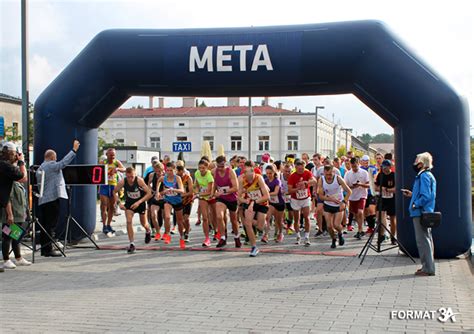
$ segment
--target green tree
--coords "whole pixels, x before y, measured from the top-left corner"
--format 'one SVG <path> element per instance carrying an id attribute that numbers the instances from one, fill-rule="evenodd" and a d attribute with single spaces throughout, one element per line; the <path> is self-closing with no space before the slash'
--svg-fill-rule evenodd
<path id="1" fill-rule="evenodd" d="M 346 155 L 347 151 L 345 145 L 341 145 L 338 149 L 336 154 L 338 157 L 342 157 L 342 156 Z"/>
<path id="2" fill-rule="evenodd" d="M 382 134 L 378 134 L 372 138 L 372 143 L 392 143 L 394 142 L 394 138 L 393 134 L 381 133 Z"/>
<path id="3" fill-rule="evenodd" d="M 21 134 L 17 132 L 19 131 L 12 126 L 10 126 L 5 128 L 5 140 L 8 141 L 12 141 L 16 142 L 17 141 L 21 141 L 22 136 L 21 135 Z"/>
<path id="4" fill-rule="evenodd" d="M 204 101 L 201 101 L 200 105 L 199 103 L 199 107 L 207 107 L 206 103 Z"/>
<path id="5" fill-rule="evenodd" d="M 367 133 L 366 133 L 362 134 L 363 135 L 356 137 L 359 139 L 363 142 L 367 144 L 370 144 L 371 143 L 373 139 L 371 135 Z"/>

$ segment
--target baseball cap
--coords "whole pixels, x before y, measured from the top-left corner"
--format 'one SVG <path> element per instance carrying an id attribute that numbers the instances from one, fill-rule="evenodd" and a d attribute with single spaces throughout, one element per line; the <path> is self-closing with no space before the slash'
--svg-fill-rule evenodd
<path id="1" fill-rule="evenodd" d="M 14 143 L 10 142 L 4 142 L 1 147 L 2 150 L 12 151 L 16 151 L 18 152 L 17 146 Z"/>
<path id="2" fill-rule="evenodd" d="M 262 162 L 269 162 L 270 158 L 270 154 L 268 153 L 264 153 L 262 156 Z"/>
<path id="3" fill-rule="evenodd" d="M 392 165 L 391 161 L 389 160 L 384 160 L 381 165 L 383 166 L 381 167 L 391 167 Z"/>
<path id="4" fill-rule="evenodd" d="M 368 155 L 363 155 L 361 159 L 361 161 L 370 161 L 370 159 Z"/>

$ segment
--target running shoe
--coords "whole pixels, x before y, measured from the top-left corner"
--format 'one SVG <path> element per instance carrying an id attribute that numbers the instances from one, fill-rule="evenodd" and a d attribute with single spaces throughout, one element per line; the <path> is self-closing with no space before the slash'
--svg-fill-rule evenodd
<path id="1" fill-rule="evenodd" d="M 128 248 L 127 249 L 127 253 L 130 254 L 134 253 L 136 249 L 134 244 L 130 244 Z"/>
<path id="2" fill-rule="evenodd" d="M 347 231 L 352 232 L 354 228 L 353 227 L 352 225 L 348 225 L 347 227 Z"/>
<path id="3" fill-rule="evenodd" d="M 371 227 L 367 228 L 366 232 L 365 233 L 370 235 L 371 234 L 374 232 L 374 228 L 369 228 Z"/>
<path id="4" fill-rule="evenodd" d="M 145 244 L 146 244 L 150 243 L 151 239 L 151 232 L 146 232 L 145 235 Z"/>
<path id="5" fill-rule="evenodd" d="M 259 252 L 259 249 L 255 246 L 254 245 L 251 249 L 249 256 L 252 257 L 256 257 Z"/>
<path id="6" fill-rule="evenodd" d="M 354 238 L 358 238 L 356 239 L 360 240 L 362 236 L 361 232 L 357 232 L 354 236 Z"/>
<path id="7" fill-rule="evenodd" d="M 13 260 L 14 264 L 18 266 L 30 266 L 32 263 L 28 261 L 22 257 L 23 258 Z"/>
<path id="8" fill-rule="evenodd" d="M 242 245 L 241 241 L 239 237 L 235 238 L 237 237 L 234 237 L 235 245 L 236 248 L 241 248 L 242 246 Z"/>
<path id="9" fill-rule="evenodd" d="M 345 242 L 345 240 L 342 233 L 338 233 L 338 241 L 340 246 L 343 246 Z"/>
<path id="10" fill-rule="evenodd" d="M 207 237 L 203 243 L 202 242 L 202 247 L 210 247 L 211 245 L 210 239 L 208 238 Z"/>
<path id="11" fill-rule="evenodd" d="M 216 248 L 221 248 L 225 246 L 226 246 L 226 239 L 220 239 L 217 245 L 216 244 Z"/>
<path id="12" fill-rule="evenodd" d="M 184 241 L 187 243 L 191 242 L 190 241 L 189 235 L 185 233 L 184 236 Z"/>
<path id="13" fill-rule="evenodd" d="M 266 234 L 264 234 L 261 239 L 261 242 L 267 244 L 268 242 L 268 238 Z"/>
<path id="14" fill-rule="evenodd" d="M 170 234 L 174 235 L 175 233 L 176 235 L 176 229 L 177 231 L 176 226 L 173 226 L 173 227 L 170 232 Z"/>
<path id="15" fill-rule="evenodd" d="M 155 241 L 159 241 L 161 238 L 161 234 L 158 232 L 156 233 L 154 239 L 155 237 Z"/>
<path id="16" fill-rule="evenodd" d="M 162 240 L 163 240 L 165 244 L 170 244 L 171 240 L 171 236 L 167 234 L 163 234 Z"/>
<path id="17" fill-rule="evenodd" d="M 310 246 L 311 244 L 309 238 L 310 237 L 305 237 L 304 242 L 306 247 Z"/>
<path id="18" fill-rule="evenodd" d="M 185 249 L 186 248 L 185 244 L 185 240 L 184 239 L 180 239 L 180 249 Z"/>
<path id="19" fill-rule="evenodd" d="M 332 248 L 336 248 L 336 239 L 332 239 L 331 249 Z"/>
<path id="20" fill-rule="evenodd" d="M 199 221 L 198 219 L 197 222 L 196 221 L 195 226 L 199 226 L 201 223 L 200 219 Z"/>
<path id="21" fill-rule="evenodd" d="M 314 237 L 318 237 L 323 235 L 323 232 L 320 230 L 318 230 L 314 236 Z"/>
<path id="22" fill-rule="evenodd" d="M 108 229 L 110 233 L 111 232 L 113 234 L 117 233 L 116 232 L 111 226 L 112 225 L 108 225 Z"/>
<path id="23" fill-rule="evenodd" d="M 362 232 L 361 230 L 360 235 L 362 238 L 365 234 L 365 232 L 363 231 Z"/>
<path id="24" fill-rule="evenodd" d="M 213 239 L 213 241 L 216 241 L 221 239 L 221 236 L 219 232 L 215 232 Z"/>
<path id="25" fill-rule="evenodd" d="M 15 269 L 17 267 L 10 259 L 6 261 L 3 264 L 3 268 L 6 269 Z"/>
<path id="26" fill-rule="evenodd" d="M 108 226 L 107 225 L 103 225 L 103 227 L 102 231 L 104 234 L 108 234 L 109 232 Z"/>
<path id="27" fill-rule="evenodd" d="M 295 244 L 298 245 L 300 244 L 301 238 L 302 237 L 298 236 L 297 235 Z"/>
<path id="28" fill-rule="evenodd" d="M 295 231 L 293 227 L 291 226 L 287 228 L 287 235 L 293 235 Z"/>

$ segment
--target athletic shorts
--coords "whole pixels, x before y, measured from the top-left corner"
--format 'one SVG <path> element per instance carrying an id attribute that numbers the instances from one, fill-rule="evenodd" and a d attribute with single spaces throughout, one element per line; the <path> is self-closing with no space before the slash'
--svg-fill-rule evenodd
<path id="1" fill-rule="evenodd" d="M 360 210 L 364 210 L 365 206 L 366 200 L 365 198 L 362 198 L 356 201 L 349 201 L 349 212 L 355 214 Z"/>
<path id="2" fill-rule="evenodd" d="M 99 194 L 105 196 L 109 198 L 111 198 L 114 196 L 113 193 L 115 186 L 111 185 L 100 185 L 99 188 Z"/>
<path id="3" fill-rule="evenodd" d="M 268 211 L 268 206 L 266 206 L 254 203 L 253 207 L 253 211 L 254 209 L 255 213 L 259 213 L 258 212 L 266 214 Z M 244 211 L 248 209 L 249 208 L 249 204 L 242 203 L 241 206 L 244 210 Z"/>
<path id="4" fill-rule="evenodd" d="M 208 204 L 215 204 L 217 202 L 215 198 L 212 198 L 207 200 L 208 202 Z"/>
<path id="5" fill-rule="evenodd" d="M 278 212 L 283 212 L 285 209 L 285 204 L 277 203 L 270 203 L 271 206 L 275 208 Z"/>
<path id="6" fill-rule="evenodd" d="M 146 210 L 146 205 L 145 203 L 141 203 L 135 210 L 133 210 L 130 208 L 133 203 L 125 203 L 125 208 L 134 212 L 135 213 L 141 214 L 145 214 Z"/>
<path id="7" fill-rule="evenodd" d="M 367 208 L 371 205 L 375 205 L 377 204 L 377 200 L 376 197 L 372 196 L 373 195 L 368 195 L 365 205 L 365 208 Z"/>
<path id="8" fill-rule="evenodd" d="M 154 198 L 153 198 L 149 200 L 149 204 L 150 206 L 153 205 L 159 206 L 160 209 L 163 209 L 164 207 L 164 205 L 165 201 L 161 199 L 162 200 L 157 200 Z"/>
<path id="9" fill-rule="evenodd" d="M 333 214 L 340 212 L 340 207 L 338 206 L 332 206 L 324 203 L 324 212 L 328 213 Z"/>
<path id="10" fill-rule="evenodd" d="M 216 202 L 219 202 L 225 204 L 228 210 L 232 212 L 236 212 L 237 211 L 238 203 L 237 201 L 227 201 L 224 199 L 218 198 L 217 197 Z"/>
<path id="11" fill-rule="evenodd" d="M 163 202 L 166 204 L 168 204 L 172 206 L 175 211 L 179 211 L 183 209 L 183 204 L 182 202 L 176 203 L 175 204 L 165 201 Z"/>
<path id="12" fill-rule="evenodd" d="M 183 215 L 190 215 L 191 213 L 192 206 L 192 202 L 183 206 Z"/>
<path id="13" fill-rule="evenodd" d="M 382 201 L 382 211 L 388 212 L 387 213 L 387 215 L 391 216 L 395 216 L 396 214 L 395 198 L 383 198 Z"/>
<path id="14" fill-rule="evenodd" d="M 294 211 L 291 205 L 291 201 L 290 203 L 285 203 L 286 208 L 289 212 Z"/>
<path id="15" fill-rule="evenodd" d="M 291 205 L 294 211 L 296 211 L 300 210 L 304 208 L 311 207 L 311 200 L 309 196 L 308 198 L 304 199 L 297 199 L 291 198 Z"/>

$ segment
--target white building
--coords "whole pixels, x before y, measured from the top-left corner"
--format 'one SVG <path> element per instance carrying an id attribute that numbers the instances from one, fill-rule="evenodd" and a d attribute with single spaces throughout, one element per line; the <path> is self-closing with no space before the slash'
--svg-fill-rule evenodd
<path id="1" fill-rule="evenodd" d="M 209 141 L 215 159 L 219 144 L 224 146 L 225 154 L 229 157 L 236 155 L 248 156 L 248 146 L 249 138 L 248 133 L 249 115 L 248 106 L 239 106 L 239 98 L 228 98 L 228 106 L 218 107 L 195 107 L 195 98 L 183 98 L 183 107 L 177 108 L 164 108 L 164 100 L 160 98 L 160 108 L 126 109 L 118 109 L 102 126 L 103 131 L 98 134 L 109 143 L 116 141 L 124 145 L 154 147 L 161 157 L 169 154 L 174 161 L 178 155 L 173 149 L 173 142 L 191 142 L 192 152 L 183 154 L 188 166 L 195 167 L 201 155 L 202 141 Z M 265 106 L 253 106 L 251 143 L 252 159 L 258 161 L 263 153 L 268 152 L 277 160 L 283 159 L 286 154 L 292 153 L 299 157 L 305 152 L 311 155 L 315 152 L 315 114 L 283 109 L 281 104 L 277 107 L 269 106 L 266 99 Z M 342 145 L 351 147 L 351 132 L 343 129 L 339 126 L 318 115 L 318 151 L 324 155 L 333 156 L 335 151 Z"/>

